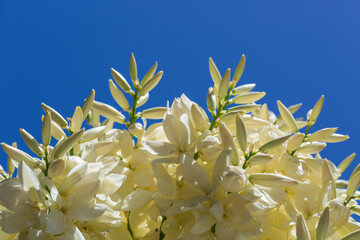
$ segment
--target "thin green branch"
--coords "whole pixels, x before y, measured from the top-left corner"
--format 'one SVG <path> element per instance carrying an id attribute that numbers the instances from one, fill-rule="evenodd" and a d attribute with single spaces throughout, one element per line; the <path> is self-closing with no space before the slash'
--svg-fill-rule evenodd
<path id="1" fill-rule="evenodd" d="M 127 218 L 127 228 L 132 238 L 133 239 L 134 239 L 133 232 L 130 225 L 130 215 L 131 211 L 128 211 Z"/>
<path id="2" fill-rule="evenodd" d="M 231 95 L 231 92 L 234 87 L 234 84 L 232 84 L 229 88 L 227 93 L 223 100 L 224 102 L 224 105 L 221 104 L 221 102 L 222 100 L 219 100 L 218 106 L 215 116 L 214 114 L 212 115 L 213 117 L 211 124 L 209 128 L 210 131 L 212 131 L 216 126 L 218 118 L 222 116 L 223 114 L 223 110 L 225 110 L 227 106 L 232 102 L 228 101 Z"/>
<path id="3" fill-rule="evenodd" d="M 45 176 L 48 176 L 48 171 L 50 163 L 49 164 L 48 157 L 48 149 L 46 145 L 45 147 L 45 154 L 43 158 L 45 162 L 45 170 L 44 172 Z"/>
<path id="4" fill-rule="evenodd" d="M 343 203 L 345 207 L 353 198 L 354 200 L 354 196 L 351 197 L 344 201 L 344 203 Z"/>
<path id="5" fill-rule="evenodd" d="M 133 96 L 133 100 L 132 109 L 130 113 L 130 121 L 129 126 L 134 123 L 135 123 L 135 122 L 138 117 L 136 115 L 137 102 L 139 98 L 138 94 L 139 92 L 139 88 L 135 86 L 135 91 L 134 95 L 131 96 Z"/>

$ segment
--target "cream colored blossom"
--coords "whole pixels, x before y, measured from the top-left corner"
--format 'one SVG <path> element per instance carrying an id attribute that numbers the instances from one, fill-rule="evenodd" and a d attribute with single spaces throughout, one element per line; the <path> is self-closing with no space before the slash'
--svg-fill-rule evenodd
<path id="1" fill-rule="evenodd" d="M 360 231 L 360 224 L 352 218 L 352 214 L 360 215 L 360 207 L 357 201 L 360 197 L 360 165 L 355 168 L 348 181 L 341 178 L 342 174 L 354 159 L 355 154 L 350 155 L 337 167 L 328 159 L 320 155 L 327 144 L 346 140 L 349 136 L 336 133 L 337 128 L 324 128 L 314 132 L 312 127 L 320 116 L 324 101 L 323 95 L 308 113 L 305 121 L 295 115 L 301 104 L 286 106 L 278 100 L 278 116 L 268 109 L 268 105 L 253 102 L 262 98 L 266 92 L 252 91 L 256 84 L 245 84 L 236 86 L 245 68 L 245 56 L 242 56 L 232 78 L 230 68 L 222 75 L 210 57 L 209 62 L 210 74 L 214 84 L 207 92 L 206 101 L 210 114 L 183 94 L 172 103 L 139 111 L 138 107 L 144 105 L 149 98 L 149 93 L 159 82 L 164 72 L 157 72 L 157 62 L 152 66 L 140 82 L 135 57 L 131 53 L 130 62 L 130 76 L 132 85 L 118 72 L 111 68 L 114 81 L 109 81 L 110 93 L 121 109 L 95 100 L 95 90 L 91 92 L 80 108 L 76 107 L 71 118 L 65 118 L 58 112 L 46 104 L 42 104 L 45 114 L 42 127 L 42 144 L 24 129 L 19 130 L 32 154 L 16 148 L 16 144 L 1 144 L 8 157 L 8 167 L 6 171 L 0 165 L 0 239 L 107 240 L 152 240 L 156 239 L 167 240 L 216 239 L 220 240 L 265 239 L 283 240 L 307 239 L 357 239 Z M 85 126 L 85 118 L 91 127 Z M 17 176 L 12 175 L 17 167 Z"/>

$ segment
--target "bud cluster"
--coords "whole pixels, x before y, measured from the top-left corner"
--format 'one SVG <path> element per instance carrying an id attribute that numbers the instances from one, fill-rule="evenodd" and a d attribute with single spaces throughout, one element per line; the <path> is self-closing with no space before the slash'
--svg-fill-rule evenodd
<path id="1" fill-rule="evenodd" d="M 341 175 L 354 160 L 356 154 L 351 154 L 337 166 L 319 154 L 328 144 L 346 140 L 349 136 L 336 133 L 337 128 L 325 128 L 315 132 L 310 132 L 322 109 L 324 101 L 323 95 L 308 113 L 306 119 L 295 118 L 294 114 L 302 105 L 285 106 L 281 101 L 277 101 L 279 115 L 269 111 L 266 104 L 256 104 L 266 93 L 253 91 L 255 84 L 238 85 L 245 67 L 245 55 L 241 59 L 232 77 L 230 68 L 222 76 L 211 57 L 209 61 L 210 74 L 214 84 L 207 92 L 207 108 L 211 116 L 210 120 L 205 110 L 184 95 L 175 99 L 171 106 L 150 108 L 139 111 L 139 107 L 147 102 L 150 92 L 161 80 L 163 72 L 157 72 L 157 62 L 150 68 L 140 82 L 138 78 L 136 62 L 133 53 L 130 58 L 130 76 L 133 87 L 117 70 L 111 69 L 113 79 L 109 80 L 110 92 L 120 108 L 96 101 L 94 89 L 81 106 L 77 106 L 72 117 L 66 119 L 52 107 L 42 104 L 45 113 L 42 119 L 42 141 L 38 141 L 24 129 L 19 130 L 31 153 L 18 149 L 16 144 L 1 144 L 8 157 L 7 171 L 0 166 L 0 239 L 54 239 L 58 240 L 77 239 L 81 240 L 184 239 L 218 239 L 222 240 L 255 239 L 298 239 L 302 240 L 319 239 L 360 239 L 360 224 L 352 218 L 351 214 L 360 215 L 360 207 L 357 202 L 360 197 L 360 164 L 355 168 L 348 181 L 340 179 Z M 146 119 L 158 119 L 158 123 L 148 124 Z M 91 127 L 85 130 L 85 120 Z"/>

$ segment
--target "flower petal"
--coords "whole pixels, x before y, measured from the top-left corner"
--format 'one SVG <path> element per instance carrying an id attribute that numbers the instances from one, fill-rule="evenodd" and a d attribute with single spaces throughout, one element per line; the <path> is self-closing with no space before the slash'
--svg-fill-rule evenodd
<path id="1" fill-rule="evenodd" d="M 137 189 L 127 196 L 125 198 L 122 203 L 122 205 L 121 210 L 126 211 L 130 211 L 138 209 L 144 206 L 152 200 L 153 191 L 147 191 L 139 188 Z"/>

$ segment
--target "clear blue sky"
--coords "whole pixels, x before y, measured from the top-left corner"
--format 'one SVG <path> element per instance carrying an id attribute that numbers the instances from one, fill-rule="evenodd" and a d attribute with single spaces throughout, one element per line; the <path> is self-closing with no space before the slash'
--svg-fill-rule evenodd
<path id="1" fill-rule="evenodd" d="M 141 77 L 155 60 L 159 62 L 159 69 L 164 70 L 164 78 L 152 93 L 146 107 L 165 106 L 167 100 L 171 101 L 183 93 L 204 107 L 207 88 L 212 84 L 208 70 L 208 58 L 212 56 L 222 73 L 229 67 L 234 69 L 242 54 L 247 55 L 247 65 L 242 79 L 243 83 L 257 83 L 256 90 L 268 92 L 260 103 L 266 102 L 277 113 L 276 100 L 280 99 L 286 105 L 303 102 L 303 108 L 296 116 L 304 116 L 321 94 L 325 94 L 325 104 L 316 128 L 338 126 L 340 133 L 349 134 L 351 138 L 347 142 L 329 145 L 322 155 L 337 163 L 352 152 L 359 152 L 360 134 L 359 88 L 360 72 L 360 3 L 356 1 L 60 1 L 0 1 L 0 140 L 10 144 L 14 141 L 18 142 L 19 147 L 29 152 L 22 140 L 18 129 L 23 128 L 41 140 L 41 116 L 43 112 L 40 104 L 44 102 L 53 107 L 66 117 L 71 117 L 74 110 L 94 87 L 97 100 L 116 105 L 108 91 L 109 70 L 112 66 L 128 78 L 129 54 L 134 51 Z M 0 149 L 0 163 L 6 162 L 6 154 Z M 352 166 L 360 162 L 360 155 Z"/>

